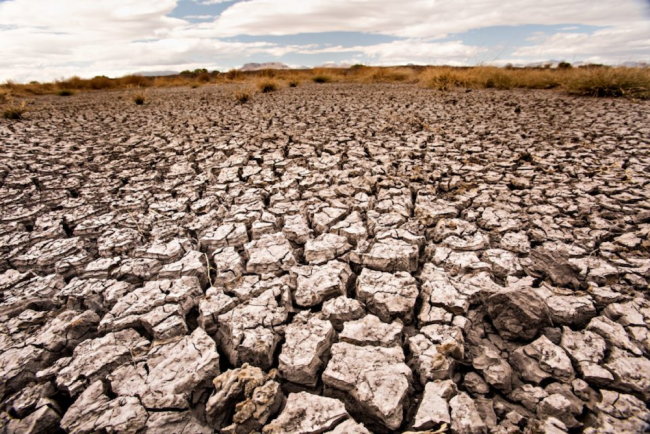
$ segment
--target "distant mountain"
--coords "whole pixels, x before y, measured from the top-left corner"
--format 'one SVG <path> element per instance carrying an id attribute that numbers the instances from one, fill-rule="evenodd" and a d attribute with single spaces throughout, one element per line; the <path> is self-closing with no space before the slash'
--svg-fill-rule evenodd
<path id="1" fill-rule="evenodd" d="M 282 63 L 278 62 L 269 62 L 267 63 L 248 63 L 244 65 L 238 70 L 243 71 L 257 71 L 267 69 L 290 69 L 290 67 Z"/>

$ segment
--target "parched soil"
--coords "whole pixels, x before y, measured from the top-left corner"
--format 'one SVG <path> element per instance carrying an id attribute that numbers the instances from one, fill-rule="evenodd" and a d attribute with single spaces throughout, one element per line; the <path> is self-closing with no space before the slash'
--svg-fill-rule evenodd
<path id="1" fill-rule="evenodd" d="M 456 433 L 573 432 L 637 433 L 650 429 L 650 300 L 650 103 L 625 100 L 577 98 L 550 91 L 433 91 L 406 85 L 306 84 L 256 96 L 246 104 L 237 104 L 229 86 L 150 90 L 142 107 L 134 103 L 130 92 L 106 92 L 36 98 L 23 121 L 0 120 L 0 432 L 137 433 L 374 433 L 438 430 Z"/>

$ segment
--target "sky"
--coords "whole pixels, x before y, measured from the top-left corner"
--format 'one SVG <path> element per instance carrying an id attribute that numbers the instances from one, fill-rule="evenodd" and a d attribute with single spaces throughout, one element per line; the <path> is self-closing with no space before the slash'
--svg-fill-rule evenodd
<path id="1" fill-rule="evenodd" d="M 281 62 L 293 67 L 364 64 L 381 66 L 411 64 L 486 65 L 525 64 L 554 60 L 615 64 L 630 62 L 650 62 L 650 0 L 263 0 L 0 0 L 0 81 L 11 79 L 17 82 L 46 81 L 74 76 L 89 77 L 100 75 L 115 77 L 128 74 L 201 68 L 224 71 L 252 62 Z"/>

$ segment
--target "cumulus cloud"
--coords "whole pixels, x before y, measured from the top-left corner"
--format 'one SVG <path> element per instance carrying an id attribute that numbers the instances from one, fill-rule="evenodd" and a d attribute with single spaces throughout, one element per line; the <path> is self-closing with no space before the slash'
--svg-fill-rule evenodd
<path id="1" fill-rule="evenodd" d="M 336 53 L 352 53 L 365 55 L 370 59 L 370 63 L 374 65 L 401 65 L 410 63 L 417 64 L 433 64 L 464 65 L 471 64 L 485 48 L 470 46 L 466 45 L 459 41 L 441 42 L 423 39 L 407 39 L 366 46 L 344 47 L 340 46 L 309 49 L 301 49 L 298 53 L 309 54 Z"/>
<path id="2" fill-rule="evenodd" d="M 214 18 L 209 18 L 209 5 L 198 23 L 169 16 L 182 0 L 121 0 L 101 1 L 75 0 L 4 0 L 0 5 L 0 80 L 12 78 L 21 81 L 53 79 L 73 75 L 90 76 L 103 74 L 115 76 L 145 70 L 179 70 L 200 67 L 223 69 L 262 59 L 274 60 L 290 54 L 311 56 L 314 65 L 337 59 L 340 63 L 343 52 L 349 54 L 346 60 L 382 65 L 413 63 L 465 65 L 480 61 L 487 49 L 463 43 L 460 37 L 442 41 L 442 36 L 487 26 L 537 24 L 560 24 L 564 26 L 579 24 L 608 26 L 589 35 L 566 28 L 553 35 L 541 33 L 509 55 L 513 60 L 585 57 L 590 61 L 613 62 L 647 59 L 650 49 L 648 25 L 644 18 L 644 3 L 640 0 L 548 0 L 543 2 L 528 0 L 459 0 L 454 2 L 437 0 L 413 0 L 397 3 L 393 0 L 251 0 L 236 3 L 229 0 L 191 0 L 200 4 L 226 3 L 228 8 Z M 359 32 L 389 35 L 397 40 L 372 45 L 328 46 L 325 36 L 321 44 L 289 44 L 278 42 L 238 42 L 231 37 L 239 35 L 262 35 L 288 35 L 331 31 Z"/>
<path id="3" fill-rule="evenodd" d="M 519 48 L 513 52 L 514 56 L 543 59 L 569 59 L 578 58 L 593 62 L 612 63 L 622 63 L 628 61 L 650 61 L 650 25 L 645 22 L 637 22 L 627 26 L 613 27 L 595 31 L 593 34 L 560 32 L 555 34 L 536 38 L 535 44 Z"/>
<path id="4" fill-rule="evenodd" d="M 216 33 L 222 36 L 232 36 L 240 34 L 265 35 L 282 35 L 313 32 L 350 31 L 377 33 L 403 37 L 440 37 L 450 33 L 456 33 L 487 26 L 532 24 L 568 24 L 575 23 L 610 26 L 627 24 L 640 19 L 646 11 L 643 1 L 637 0 L 545 0 L 518 0 L 506 1 L 466 0 L 448 1 L 414 0 L 397 3 L 393 0 L 252 0 L 235 4 L 224 12 L 215 22 Z"/>

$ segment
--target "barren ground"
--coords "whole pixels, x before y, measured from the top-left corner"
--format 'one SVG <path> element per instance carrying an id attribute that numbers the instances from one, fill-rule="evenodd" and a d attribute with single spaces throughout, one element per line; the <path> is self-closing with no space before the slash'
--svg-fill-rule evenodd
<path id="1" fill-rule="evenodd" d="M 650 302 L 647 297 L 650 274 L 650 104 L 624 100 L 573 98 L 549 91 L 463 91 L 443 93 L 400 85 L 308 85 L 257 96 L 248 104 L 236 105 L 230 87 L 150 90 L 145 106 L 136 106 L 126 91 L 36 98 L 25 121 L 0 120 L 0 400 L 0 431 L 11 433 L 69 432 L 190 433 L 377 433 L 447 429 L 454 433 L 566 432 L 641 432 L 650 428 Z"/>

